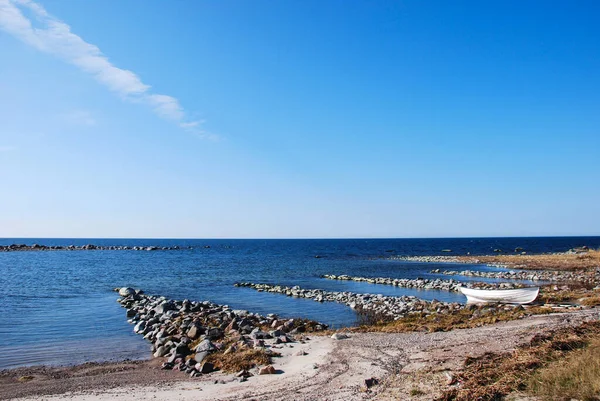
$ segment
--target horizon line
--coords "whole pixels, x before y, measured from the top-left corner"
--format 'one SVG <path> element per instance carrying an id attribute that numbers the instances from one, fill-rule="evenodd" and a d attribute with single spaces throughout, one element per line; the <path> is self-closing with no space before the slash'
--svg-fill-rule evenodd
<path id="1" fill-rule="evenodd" d="M 491 239 L 514 238 L 567 238 L 600 237 L 600 234 L 586 234 L 582 235 L 532 235 L 520 236 L 516 235 L 496 236 L 463 236 L 421 237 L 280 237 L 249 237 L 245 238 L 241 237 L 199 237 L 195 238 L 187 237 L 40 237 L 36 236 L 26 237 L 0 237 L 0 240 L 19 239 L 51 239 L 55 240 L 64 239 L 75 239 L 80 240 L 85 239 L 108 240 L 407 240 L 430 239 Z"/>

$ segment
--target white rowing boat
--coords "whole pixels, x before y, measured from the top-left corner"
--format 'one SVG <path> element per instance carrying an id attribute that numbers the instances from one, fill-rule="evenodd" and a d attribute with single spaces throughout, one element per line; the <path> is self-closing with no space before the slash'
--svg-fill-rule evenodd
<path id="1" fill-rule="evenodd" d="M 472 289 L 474 288 L 459 287 L 460 291 L 467 297 L 467 303 L 488 303 L 492 302 L 516 304 L 525 304 L 533 302 L 539 294 L 539 287 L 531 287 L 514 289 L 498 290 Z"/>

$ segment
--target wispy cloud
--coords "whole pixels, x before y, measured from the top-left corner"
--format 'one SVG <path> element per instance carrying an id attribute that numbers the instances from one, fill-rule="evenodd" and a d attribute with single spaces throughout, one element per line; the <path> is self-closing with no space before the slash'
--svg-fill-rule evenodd
<path id="1" fill-rule="evenodd" d="M 172 121 L 181 128 L 206 137 L 215 137 L 201 130 L 199 121 L 190 121 L 178 100 L 171 96 L 152 93 L 149 85 L 145 84 L 134 72 L 116 67 L 109 60 L 98 47 L 85 41 L 79 36 L 71 32 L 70 26 L 49 14 L 42 6 L 30 0 L 0 0 L 0 28 L 29 45 L 41 51 L 56 56 L 88 73 L 101 83 L 124 99 L 147 104 L 161 118 Z"/>

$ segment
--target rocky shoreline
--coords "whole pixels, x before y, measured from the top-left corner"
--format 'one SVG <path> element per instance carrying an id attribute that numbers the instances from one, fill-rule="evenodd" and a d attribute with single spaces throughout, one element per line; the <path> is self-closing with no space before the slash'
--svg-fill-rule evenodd
<path id="1" fill-rule="evenodd" d="M 478 259 L 474 257 L 470 258 L 466 258 L 457 256 L 449 256 L 440 255 L 436 256 L 400 256 L 391 258 L 394 260 L 399 260 L 411 262 L 424 263 L 443 263 L 450 264 L 454 263 L 457 264 L 485 264 L 486 266 L 505 269 L 509 268 L 508 264 L 496 263 L 483 263 Z"/>
<path id="2" fill-rule="evenodd" d="M 460 292 L 459 288 L 463 287 L 483 289 L 510 289 L 523 287 L 523 285 L 518 283 L 496 283 L 474 282 L 462 282 L 452 279 L 445 280 L 441 279 L 424 279 L 420 278 L 414 279 L 404 279 L 380 277 L 373 278 L 344 275 L 326 275 L 320 276 L 324 279 L 363 282 L 374 284 L 391 285 L 403 288 L 409 288 L 427 290 L 434 290 L 454 292 Z"/>
<path id="3" fill-rule="evenodd" d="M 436 274 L 440 274 L 454 276 L 461 276 L 476 277 L 498 279 L 540 281 L 565 282 L 571 281 L 586 282 L 600 282 L 600 277 L 598 272 L 592 273 L 585 272 L 557 271 L 542 270 L 530 271 L 507 271 L 495 272 L 471 270 L 465 270 L 461 271 L 435 269 L 430 272 Z"/>
<path id="4" fill-rule="evenodd" d="M 167 358 L 161 368 L 185 372 L 192 378 L 218 370 L 218 357 L 254 350 L 261 351 L 269 358 L 276 355 L 275 349 L 284 347 L 294 342 L 307 340 L 304 333 L 321 331 L 327 329 L 327 325 L 313 321 L 300 319 L 281 319 L 275 315 L 263 316 L 243 310 L 233 310 L 226 305 L 218 305 L 208 301 L 198 302 L 186 300 L 180 301 L 145 294 L 140 290 L 129 288 L 116 288 L 121 297 L 118 301 L 127 311 L 128 322 L 135 325 L 134 332 L 141 335 L 151 343 L 152 355 L 156 358 Z M 256 371 L 257 374 L 271 374 L 275 372 L 273 367 L 269 365 Z M 243 381 L 253 374 L 248 370 L 242 370 L 236 374 Z"/>
<path id="5" fill-rule="evenodd" d="M 187 247 L 183 248 L 178 246 L 163 247 L 153 246 L 103 246 L 91 244 L 81 245 L 70 245 L 66 246 L 54 245 L 46 245 L 34 244 L 30 245 L 24 244 L 13 244 L 9 245 L 0 245 L 0 252 L 36 251 L 57 251 L 61 250 L 66 251 L 102 250 L 123 250 L 146 251 L 169 250 L 191 249 L 194 247 Z M 210 246 L 204 246 L 205 248 Z"/>
<path id="6" fill-rule="evenodd" d="M 389 258 L 392 260 L 399 260 L 412 262 L 429 263 L 467 263 L 455 256 L 435 255 L 437 256 L 396 256 Z"/>
<path id="7" fill-rule="evenodd" d="M 252 283 L 236 283 L 235 286 L 251 288 L 260 291 L 282 294 L 287 296 L 311 299 L 317 302 L 338 302 L 360 311 L 384 315 L 396 320 L 410 314 L 421 313 L 427 314 L 440 313 L 450 313 L 464 308 L 465 306 L 459 303 L 450 303 L 438 301 L 427 301 L 411 296 L 393 297 L 395 296 L 386 296 L 379 294 L 363 294 L 348 292 L 343 292 L 327 291 L 319 289 L 303 289 L 298 286 L 289 287 L 276 285 Z"/>

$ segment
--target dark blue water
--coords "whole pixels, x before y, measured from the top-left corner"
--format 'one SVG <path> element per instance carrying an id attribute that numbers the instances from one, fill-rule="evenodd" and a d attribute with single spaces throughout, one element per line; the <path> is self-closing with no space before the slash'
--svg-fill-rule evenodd
<path id="1" fill-rule="evenodd" d="M 422 298 L 464 302 L 463 295 L 448 292 L 411 290 L 379 285 L 320 279 L 321 274 L 347 274 L 361 276 L 411 278 L 437 276 L 429 274 L 430 269 L 449 267 L 444 265 L 405 262 L 392 259 L 398 255 L 437 255 L 444 249 L 453 249 L 449 255 L 470 254 L 491 254 L 495 248 L 511 253 L 518 246 L 530 253 L 557 252 L 584 245 L 600 248 L 600 237 L 570 237 L 560 238 L 427 239 L 317 240 L 155 240 L 95 239 L 0 239 L 0 246 L 15 243 L 54 245 L 84 245 L 181 246 L 181 250 L 159 251 L 78 251 L 0 252 L 0 352 L 0 368 L 37 364 L 68 364 L 90 361 L 149 357 L 149 346 L 141 337 L 133 334 L 131 326 L 126 323 L 125 312 L 115 301 L 118 297 L 111 289 L 123 286 L 142 288 L 145 292 L 180 299 L 207 300 L 264 314 L 275 313 L 282 316 L 311 318 L 336 327 L 354 324 L 356 317 L 354 312 L 343 305 L 285 297 L 232 286 L 236 281 L 249 281 L 342 291 L 377 293 L 389 295 L 414 295 Z M 462 264 L 460 268 L 486 269 Z"/>

